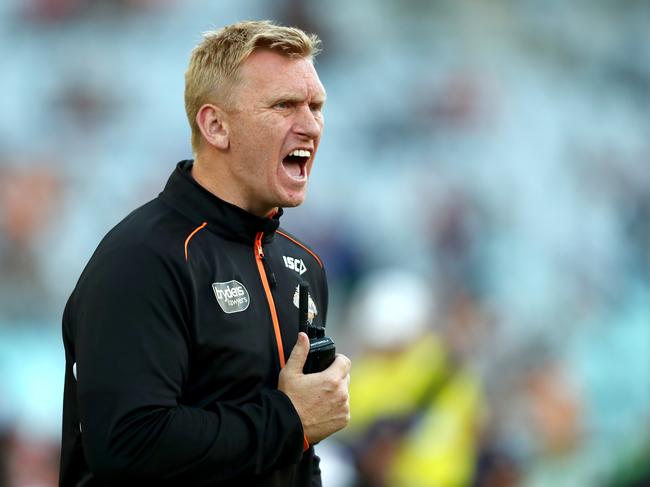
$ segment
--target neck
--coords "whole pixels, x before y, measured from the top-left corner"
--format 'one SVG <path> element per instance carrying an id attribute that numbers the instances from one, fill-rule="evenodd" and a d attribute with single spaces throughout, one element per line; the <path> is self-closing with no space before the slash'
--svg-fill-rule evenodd
<path id="1" fill-rule="evenodd" d="M 190 173 L 197 183 L 210 192 L 221 199 L 257 216 L 264 217 L 269 217 L 277 212 L 279 208 L 259 208 L 248 202 L 244 194 L 238 190 L 239 186 L 231 180 L 231 176 L 226 169 L 227 165 L 204 154 L 196 154 L 193 166 Z"/>

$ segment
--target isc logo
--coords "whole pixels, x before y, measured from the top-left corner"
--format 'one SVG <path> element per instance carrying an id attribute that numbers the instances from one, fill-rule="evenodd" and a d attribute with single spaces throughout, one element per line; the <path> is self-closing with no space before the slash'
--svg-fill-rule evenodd
<path id="1" fill-rule="evenodd" d="M 282 256 L 286 267 L 297 272 L 301 275 L 305 273 L 307 269 L 302 259 L 294 258 L 295 257 Z"/>

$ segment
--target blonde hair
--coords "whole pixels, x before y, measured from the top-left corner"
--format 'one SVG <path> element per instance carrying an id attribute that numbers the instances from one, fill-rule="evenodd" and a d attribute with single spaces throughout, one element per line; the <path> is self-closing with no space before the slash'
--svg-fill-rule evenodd
<path id="1" fill-rule="evenodd" d="M 245 21 L 230 25 L 218 30 L 204 33 L 203 39 L 192 51 L 188 68 L 185 74 L 185 107 L 192 134 L 191 138 L 192 148 L 195 154 L 200 144 L 201 133 L 196 120 L 197 113 L 205 103 L 214 102 L 226 103 L 230 101 L 231 88 L 238 80 L 239 69 L 249 56 L 257 49 L 270 49 L 288 57 L 313 59 L 320 50 L 320 41 L 316 35 L 308 34 L 297 28 L 276 25 L 269 21 Z"/>

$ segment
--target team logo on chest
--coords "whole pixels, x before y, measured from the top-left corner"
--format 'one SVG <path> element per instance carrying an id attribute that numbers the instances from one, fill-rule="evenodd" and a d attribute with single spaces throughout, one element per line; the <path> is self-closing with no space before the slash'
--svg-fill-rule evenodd
<path id="1" fill-rule="evenodd" d="M 227 314 L 245 311 L 249 307 L 250 299 L 249 293 L 243 284 L 236 280 L 233 280 L 225 282 L 216 282 L 211 285 L 218 303 L 223 311 Z"/>
<path id="2" fill-rule="evenodd" d="M 300 275 L 304 274 L 308 270 L 302 259 L 295 258 L 293 257 L 283 256 L 283 260 L 285 265 L 288 269 L 296 271 Z"/>
<path id="3" fill-rule="evenodd" d="M 310 324 L 312 323 L 314 318 L 318 315 L 317 309 L 315 303 L 312 298 L 311 294 L 308 294 L 308 320 Z M 293 299 L 293 303 L 297 309 L 299 307 L 299 290 L 300 286 L 297 286 L 294 292 Z"/>

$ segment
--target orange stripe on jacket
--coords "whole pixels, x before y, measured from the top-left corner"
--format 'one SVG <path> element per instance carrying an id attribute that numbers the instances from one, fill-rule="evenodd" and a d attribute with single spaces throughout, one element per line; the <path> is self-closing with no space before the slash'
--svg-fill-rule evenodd
<path id="1" fill-rule="evenodd" d="M 203 223 L 192 231 L 188 236 L 185 241 L 184 246 L 185 256 L 185 260 L 188 261 L 188 245 L 192 237 L 198 232 L 206 226 L 207 226 L 207 222 L 203 222 Z"/>
<path id="2" fill-rule="evenodd" d="M 312 251 L 300 242 L 299 241 L 284 233 L 278 230 L 276 230 L 276 232 L 294 243 L 302 248 L 310 254 L 316 259 L 322 269 L 324 267 L 322 262 L 318 256 Z"/>
<path id="3" fill-rule="evenodd" d="M 263 252 L 261 240 L 263 235 L 262 231 L 256 236 L 255 245 L 255 256 L 258 269 L 262 283 L 267 299 L 272 319 L 278 352 L 280 365 L 282 369 L 285 365 L 285 361 L 284 352 L 279 322 L 275 305 L 262 260 Z"/>

